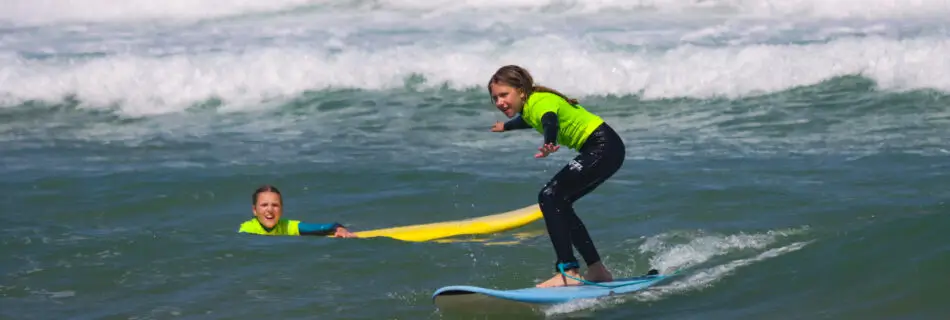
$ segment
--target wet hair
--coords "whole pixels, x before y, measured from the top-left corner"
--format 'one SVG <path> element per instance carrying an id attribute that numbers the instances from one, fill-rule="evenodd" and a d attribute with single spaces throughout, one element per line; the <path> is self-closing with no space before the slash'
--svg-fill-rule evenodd
<path id="1" fill-rule="evenodd" d="M 257 204 L 258 195 L 261 193 L 266 192 L 273 192 L 277 194 L 278 194 L 281 204 L 282 202 L 282 196 L 279 190 L 275 187 L 271 185 L 263 185 L 261 186 L 255 190 L 252 196 L 252 204 L 255 205 Z"/>
<path id="2" fill-rule="evenodd" d="M 533 92 L 545 92 L 555 94 L 572 104 L 578 104 L 578 100 L 570 98 L 556 90 L 543 86 L 535 85 L 532 77 L 526 69 L 516 65 L 507 65 L 498 69 L 491 77 L 487 85 L 489 93 L 491 94 L 491 84 L 504 84 L 520 90 L 524 92 L 526 97 L 530 97 Z M 495 103 L 495 99 L 492 95 L 491 100 Z"/>

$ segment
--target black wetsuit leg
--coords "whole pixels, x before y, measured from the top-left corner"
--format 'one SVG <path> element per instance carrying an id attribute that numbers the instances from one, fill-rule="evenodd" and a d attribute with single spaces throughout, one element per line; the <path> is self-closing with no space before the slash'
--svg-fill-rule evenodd
<path id="1" fill-rule="evenodd" d="M 596 188 L 610 177 L 622 166 L 625 156 L 625 145 L 617 133 L 605 123 L 595 130 L 580 149 L 579 154 L 552 178 L 539 193 L 539 204 L 543 214 L 551 241 L 557 255 L 555 269 L 558 270 L 558 265 L 563 265 L 565 270 L 578 267 L 577 261 L 573 254 L 573 247 L 577 248 L 588 266 L 600 261 L 599 255 L 585 227 L 573 209 L 573 203 Z"/>

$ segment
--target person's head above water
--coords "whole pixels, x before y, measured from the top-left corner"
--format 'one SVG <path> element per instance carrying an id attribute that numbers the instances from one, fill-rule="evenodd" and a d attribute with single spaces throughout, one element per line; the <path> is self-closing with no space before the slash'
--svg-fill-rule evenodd
<path id="1" fill-rule="evenodd" d="M 523 110 L 524 104 L 533 92 L 546 92 L 553 93 L 563 98 L 571 104 L 577 104 L 578 100 L 569 98 L 556 90 L 542 86 L 535 85 L 533 78 L 527 70 L 517 65 L 507 65 L 500 68 L 493 74 L 488 83 L 487 87 L 492 100 L 496 107 L 509 118 L 512 118 Z"/>
<path id="2" fill-rule="evenodd" d="M 252 196 L 253 209 L 253 214 L 262 225 L 267 228 L 273 228 L 279 221 L 282 215 L 282 197 L 279 190 L 275 187 L 270 185 L 263 185 L 255 190 Z"/>

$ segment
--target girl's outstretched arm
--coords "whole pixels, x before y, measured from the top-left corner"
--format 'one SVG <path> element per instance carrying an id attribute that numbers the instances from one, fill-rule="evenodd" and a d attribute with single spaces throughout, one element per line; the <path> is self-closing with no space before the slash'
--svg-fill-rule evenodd
<path id="1" fill-rule="evenodd" d="M 504 123 L 500 122 L 496 122 L 491 129 L 491 131 L 496 132 L 500 132 L 514 130 L 524 129 L 531 128 L 524 120 L 521 115 L 517 115 L 517 116 L 508 121 Z"/>
<path id="2" fill-rule="evenodd" d="M 344 227 L 340 224 L 335 222 L 333 223 L 310 223 L 300 222 L 298 226 L 299 232 L 302 235 L 317 235 L 319 236 L 334 235 L 338 227 Z"/>
<path id="3" fill-rule="evenodd" d="M 525 129 L 531 128 L 524 120 L 520 114 L 513 118 L 508 121 L 504 123 L 504 129 L 505 131 Z"/>

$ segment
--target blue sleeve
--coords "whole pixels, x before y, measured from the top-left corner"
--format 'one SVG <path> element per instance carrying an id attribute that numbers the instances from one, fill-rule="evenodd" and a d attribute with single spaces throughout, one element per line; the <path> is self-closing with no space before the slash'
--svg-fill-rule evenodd
<path id="1" fill-rule="evenodd" d="M 323 224 L 299 222 L 298 229 L 301 235 L 330 235 L 334 234 L 337 227 L 341 227 L 342 225 L 336 222 L 332 223 L 325 223 Z"/>

